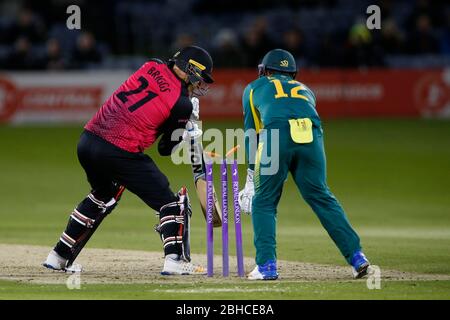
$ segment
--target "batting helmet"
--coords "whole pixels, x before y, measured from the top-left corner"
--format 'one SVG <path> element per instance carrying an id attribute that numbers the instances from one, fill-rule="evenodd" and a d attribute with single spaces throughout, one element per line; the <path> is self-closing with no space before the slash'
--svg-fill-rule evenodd
<path id="1" fill-rule="evenodd" d="M 174 64 L 188 75 L 188 81 L 193 84 L 202 81 L 206 83 L 213 83 L 214 81 L 211 75 L 213 67 L 213 62 L 211 57 L 209 53 L 205 50 L 197 46 L 189 46 L 182 49 L 175 54 L 172 59 L 169 60 L 170 63 Z"/>

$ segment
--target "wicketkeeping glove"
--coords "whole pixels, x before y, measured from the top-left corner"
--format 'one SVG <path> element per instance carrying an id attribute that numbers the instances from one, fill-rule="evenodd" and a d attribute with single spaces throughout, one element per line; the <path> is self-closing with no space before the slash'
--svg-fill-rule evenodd
<path id="1" fill-rule="evenodd" d="M 247 170 L 247 174 L 246 183 L 244 189 L 239 192 L 239 204 L 241 208 L 241 211 L 247 214 L 251 214 L 252 203 L 252 199 L 254 195 L 253 170 L 249 169 Z"/>

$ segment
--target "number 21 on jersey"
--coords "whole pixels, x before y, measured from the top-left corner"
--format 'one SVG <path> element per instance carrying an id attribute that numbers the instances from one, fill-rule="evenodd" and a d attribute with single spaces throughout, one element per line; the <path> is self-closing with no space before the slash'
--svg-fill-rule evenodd
<path id="1" fill-rule="evenodd" d="M 140 85 L 138 88 L 131 90 L 118 92 L 116 96 L 122 101 L 120 102 L 126 103 L 129 101 L 129 97 L 137 95 L 137 100 L 135 103 L 128 107 L 128 109 L 131 113 L 135 111 L 157 96 L 157 94 L 149 90 L 143 91 L 148 87 L 149 83 L 148 83 L 147 79 L 142 76 L 138 78 Z M 144 91 L 145 95 L 141 95 Z"/>

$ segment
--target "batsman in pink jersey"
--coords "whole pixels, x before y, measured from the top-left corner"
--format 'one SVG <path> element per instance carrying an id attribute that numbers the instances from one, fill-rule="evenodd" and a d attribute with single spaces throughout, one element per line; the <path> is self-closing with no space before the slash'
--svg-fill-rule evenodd
<path id="1" fill-rule="evenodd" d="M 143 152 L 154 144 L 159 137 L 158 148 L 160 156 L 169 156 L 177 145 L 182 141 L 200 136 L 202 132 L 195 123 L 198 118 L 199 106 L 197 97 L 205 94 L 212 79 L 213 62 L 208 52 L 197 46 L 188 46 L 179 51 L 166 63 L 158 59 L 151 59 L 132 75 L 108 98 L 100 109 L 85 126 L 78 145 L 77 152 L 79 161 L 85 171 L 92 190 L 71 213 L 67 226 L 53 250 L 49 254 L 43 265 L 50 269 L 74 272 L 81 271 L 81 266 L 73 263 L 80 252 L 102 221 L 117 205 L 125 188 L 135 194 L 159 214 L 160 223 L 154 229 L 159 233 L 163 243 L 165 258 L 162 274 L 206 274 L 206 269 L 191 263 L 189 239 L 189 221 L 192 213 L 186 188 L 182 188 L 178 193 L 174 193 L 170 188 L 168 179 L 158 168 L 151 158 Z"/>

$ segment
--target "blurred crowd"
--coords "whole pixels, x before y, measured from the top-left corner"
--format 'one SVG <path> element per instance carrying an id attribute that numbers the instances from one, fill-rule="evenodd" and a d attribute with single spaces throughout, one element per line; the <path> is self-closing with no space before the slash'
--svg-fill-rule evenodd
<path id="1" fill-rule="evenodd" d="M 413 0 L 403 1 L 383 0 L 377 1 L 317 0 L 242 1 L 231 6 L 225 0 L 186 0 L 181 3 L 170 0 L 142 1 L 103 0 L 91 1 L 42 0 L 38 1 L 14 1 L 15 5 L 4 5 L 0 14 L 0 69 L 27 70 L 52 70 L 114 67 L 114 57 L 146 57 L 157 56 L 168 57 L 178 48 L 192 44 L 199 44 L 210 50 L 217 67 L 255 67 L 265 52 L 277 46 L 291 51 L 302 66 L 325 67 L 381 67 L 387 65 L 387 58 L 393 56 L 415 56 L 428 55 L 450 57 L 450 7 L 446 1 L 433 0 Z M 68 30 L 65 25 L 66 14 L 65 9 L 71 3 L 79 4 L 82 9 L 82 30 Z M 364 9 L 370 3 L 377 4 L 381 9 L 381 30 L 367 30 L 366 25 L 367 16 Z"/>
<path id="2" fill-rule="evenodd" d="M 97 45 L 95 37 L 92 32 L 77 32 L 76 38 L 67 50 L 63 50 L 61 42 L 58 38 L 49 36 L 48 32 L 49 26 L 44 24 L 40 16 L 29 8 L 25 7 L 20 9 L 15 20 L 11 23 L 2 26 L 0 41 L 2 48 L 2 53 L 0 56 L 0 66 L 2 69 L 21 70 L 40 70 L 49 69 L 54 70 L 87 68 L 90 65 L 94 65 L 101 63 L 103 56 Z"/>

